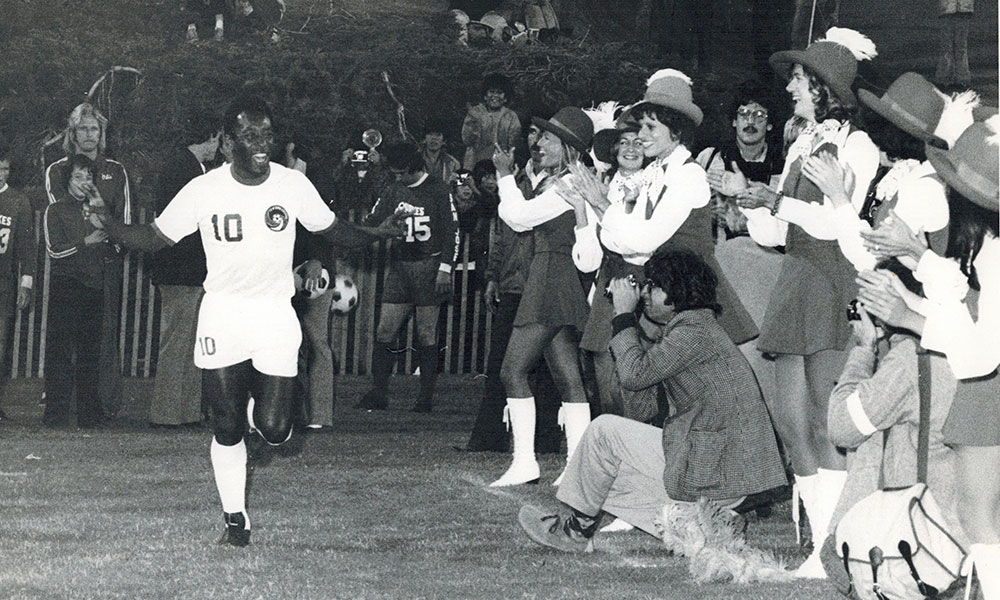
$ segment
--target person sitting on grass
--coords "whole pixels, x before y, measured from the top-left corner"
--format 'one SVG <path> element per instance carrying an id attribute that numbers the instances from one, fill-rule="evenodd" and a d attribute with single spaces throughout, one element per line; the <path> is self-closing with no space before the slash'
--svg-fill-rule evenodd
<path id="1" fill-rule="evenodd" d="M 528 504 L 519 513 L 520 525 L 535 543 L 566 552 L 589 551 L 603 510 L 652 535 L 658 535 L 653 523 L 667 503 L 693 503 L 704 497 L 723 508 L 739 508 L 746 496 L 786 485 L 787 481 L 768 413 L 749 364 L 717 321 L 716 275 L 700 256 L 687 249 L 661 249 L 654 253 L 644 267 L 645 281 L 638 285 L 626 278 L 615 278 L 610 284 L 614 310 L 611 350 L 623 390 L 625 416 L 602 415 L 591 423 L 567 466 L 556 497 L 571 509 L 569 516 L 554 515 Z M 644 423 L 656 413 L 662 391 L 668 399 L 671 408 L 662 429 Z M 645 318 L 661 328 L 652 332 L 640 331 L 636 311 L 641 297 Z"/>

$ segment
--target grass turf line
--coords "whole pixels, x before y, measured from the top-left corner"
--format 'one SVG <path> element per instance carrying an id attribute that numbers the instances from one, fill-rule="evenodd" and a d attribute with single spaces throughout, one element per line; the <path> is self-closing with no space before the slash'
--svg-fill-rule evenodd
<path id="1" fill-rule="evenodd" d="M 497 495 L 484 486 L 507 467 L 509 456 L 490 453 L 458 453 L 451 448 L 466 442 L 482 381 L 442 377 L 442 400 L 430 416 L 408 413 L 411 381 L 400 382 L 390 411 L 370 413 L 348 409 L 362 383 L 342 385 L 335 427 L 321 433 L 301 434 L 298 442 L 251 463 L 249 508 L 254 528 L 252 545 L 244 550 L 214 545 L 222 529 L 221 511 L 210 469 L 208 431 L 146 430 L 135 416 L 143 413 L 137 406 L 111 429 L 51 431 L 38 427 L 35 396 L 4 404 L 18 419 L 0 429 L 0 599 L 173 598 L 361 599 L 392 598 L 625 598 L 706 599 L 837 598 L 831 586 L 818 582 L 753 586 L 692 584 L 683 559 L 668 555 L 658 540 L 639 532 L 598 535 L 595 554 L 565 555 L 534 546 L 517 526 L 516 513 L 522 503 L 557 507 L 551 482 L 563 465 L 563 456 L 542 455 L 543 485 L 510 488 Z M 749 540 L 795 563 L 805 554 L 796 547 L 787 503 L 771 518 L 750 524 Z"/>

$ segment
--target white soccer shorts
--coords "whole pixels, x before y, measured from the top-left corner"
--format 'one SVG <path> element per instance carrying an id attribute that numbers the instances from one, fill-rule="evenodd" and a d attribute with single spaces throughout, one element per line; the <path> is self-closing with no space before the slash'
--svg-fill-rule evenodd
<path id="1" fill-rule="evenodd" d="M 297 376 L 297 358 L 302 336 L 299 322 L 288 298 L 248 299 L 207 293 L 203 296 L 199 311 L 194 359 L 195 366 L 204 369 L 218 369 L 251 360 L 254 368 L 263 374 L 285 377 Z"/>

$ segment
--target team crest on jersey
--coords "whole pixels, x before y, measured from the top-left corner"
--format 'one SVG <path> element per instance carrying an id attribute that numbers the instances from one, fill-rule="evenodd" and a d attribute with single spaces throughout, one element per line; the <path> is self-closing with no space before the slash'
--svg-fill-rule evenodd
<path id="1" fill-rule="evenodd" d="M 281 205 L 275 205 L 268 208 L 265 214 L 265 222 L 268 228 L 276 232 L 282 231 L 288 226 L 289 220 L 289 216 L 286 210 Z"/>

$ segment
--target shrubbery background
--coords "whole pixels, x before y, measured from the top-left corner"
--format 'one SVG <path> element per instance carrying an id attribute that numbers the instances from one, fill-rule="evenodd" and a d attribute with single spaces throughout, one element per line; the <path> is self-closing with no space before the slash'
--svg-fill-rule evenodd
<path id="1" fill-rule="evenodd" d="M 636 101 L 647 76 L 658 68 L 677 67 L 693 77 L 695 98 L 706 114 L 696 146 L 722 135 L 729 124 L 721 114 L 731 87 L 753 74 L 748 36 L 750 0 L 714 0 L 724 9 L 714 25 L 711 66 L 695 72 L 683 57 L 666 55 L 645 45 L 635 28 L 634 1 L 564 0 L 554 1 L 562 23 L 574 32 L 555 43 L 516 48 L 458 48 L 446 0 L 288 0 L 279 43 L 270 43 L 262 33 L 227 31 L 226 42 L 185 43 L 179 0 L 3 0 L 0 27 L 0 140 L 15 149 L 13 183 L 31 188 L 39 184 L 44 161 L 61 153 L 56 146 L 43 158 L 41 144 L 63 129 L 69 108 L 82 101 L 93 82 L 114 64 L 137 68 L 144 74 L 138 82 L 124 74 L 115 78 L 111 96 L 101 100 L 112 118 L 108 152 L 128 167 L 139 203 L 148 202 L 159 170 L 158 158 L 171 146 L 186 140 L 191 115 L 206 112 L 219 116 L 235 92 L 248 85 L 259 89 L 275 108 L 280 133 L 334 162 L 348 145 L 358 146 L 362 130 L 374 126 L 388 138 L 399 136 L 395 106 L 380 76 L 388 72 L 396 96 L 403 102 L 408 130 L 418 138 L 427 119 L 442 119 L 451 127 L 450 152 L 462 155 L 458 135 L 467 104 L 479 100 L 479 81 L 485 72 L 500 71 L 512 77 L 517 94 L 512 107 L 525 119 L 531 115 L 548 116 L 564 105 L 588 106 L 604 100 Z M 933 23 L 919 7 L 898 11 L 911 0 L 890 0 L 865 8 L 862 2 L 843 0 L 841 22 L 870 33 L 885 55 L 928 67 L 933 62 Z M 996 19 L 984 14 L 985 29 L 996 48 Z M 780 105 L 786 105 L 781 82 L 774 81 Z"/>
<path id="2" fill-rule="evenodd" d="M 646 76 L 669 61 L 657 60 L 628 38 L 629 22 L 586 23 L 587 14 L 577 14 L 573 36 L 551 44 L 525 47 L 459 48 L 454 42 L 454 29 L 444 0 L 377 2 L 332 2 L 328 0 L 289 0 L 280 42 L 271 44 L 261 33 L 229 31 L 225 42 L 184 43 L 179 0 L 10 0 L 0 26 L 3 56 L 0 62 L 0 137 L 15 150 L 13 183 L 30 187 L 39 184 L 43 167 L 42 142 L 62 130 L 69 108 L 82 101 L 93 82 L 112 65 L 135 67 L 144 73 L 138 83 L 126 74 L 116 74 L 110 100 L 109 154 L 127 164 L 140 203 L 148 201 L 159 168 L 157 160 L 169 147 L 182 141 L 192 114 L 204 111 L 220 115 L 235 92 L 247 85 L 259 89 L 276 109 L 279 132 L 334 159 L 349 145 L 359 146 L 361 131 L 374 126 L 388 138 L 399 136 L 395 105 L 380 75 L 387 71 L 396 96 L 405 105 L 408 130 L 418 138 L 427 119 L 441 119 L 451 127 L 451 152 L 461 155 L 459 132 L 467 103 L 478 101 L 479 81 L 485 72 L 498 71 L 513 77 L 517 97 L 513 106 L 523 119 L 532 114 L 547 116 L 566 104 L 585 106 L 605 100 L 634 101 L 641 95 Z M 699 99 L 710 97 L 723 86 L 718 75 L 709 80 L 693 74 Z M 50 149 L 49 159 L 59 154 L 58 146 Z"/>

